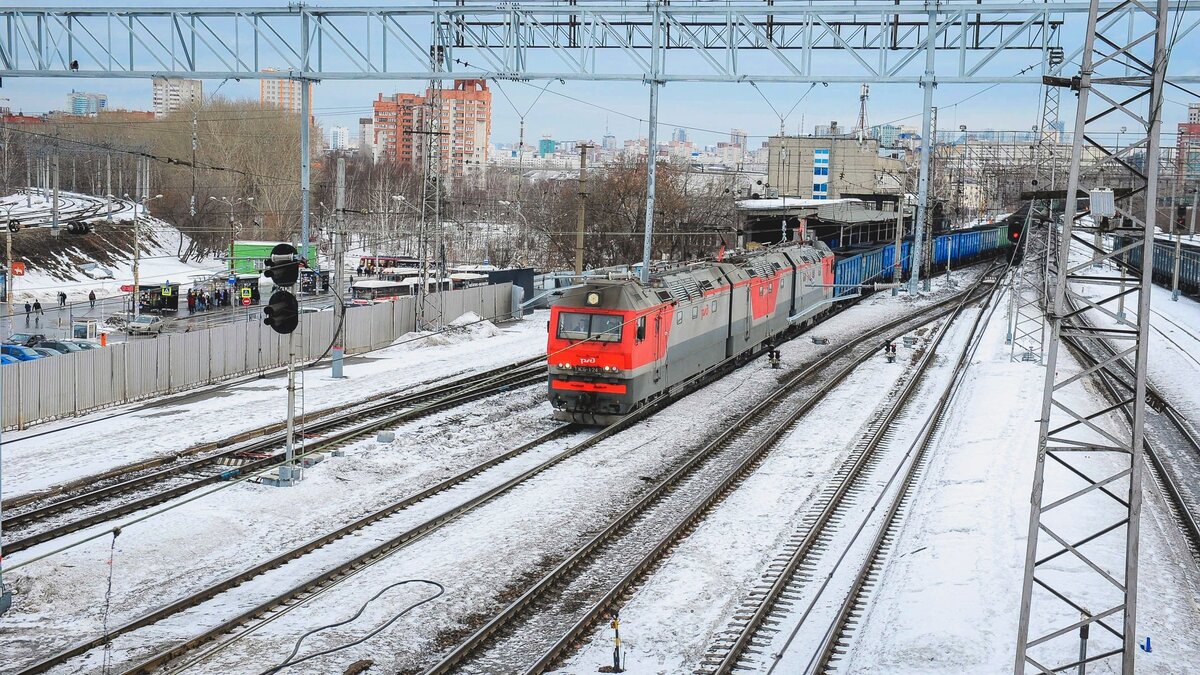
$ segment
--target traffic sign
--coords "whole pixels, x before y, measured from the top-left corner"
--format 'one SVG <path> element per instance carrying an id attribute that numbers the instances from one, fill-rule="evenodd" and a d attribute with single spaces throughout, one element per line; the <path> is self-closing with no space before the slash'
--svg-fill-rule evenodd
<path id="1" fill-rule="evenodd" d="M 125 284 L 120 286 L 120 292 L 131 292 L 134 290 L 134 286 L 131 284 Z"/>
<path id="2" fill-rule="evenodd" d="M 249 297 L 243 297 L 241 300 L 241 304 L 244 306 L 249 306 L 251 303 L 251 298 Z"/>
<path id="3" fill-rule="evenodd" d="M 26 271 L 25 262 L 16 261 L 12 263 L 12 272 L 13 276 L 24 276 Z"/>
<path id="4" fill-rule="evenodd" d="M 229 276 L 227 280 L 227 283 L 232 286 L 237 284 L 237 278 L 234 276 Z"/>
<path id="5" fill-rule="evenodd" d="M 252 291 L 249 287 L 245 287 L 240 290 L 240 296 L 244 299 L 248 299 L 252 298 Z"/>

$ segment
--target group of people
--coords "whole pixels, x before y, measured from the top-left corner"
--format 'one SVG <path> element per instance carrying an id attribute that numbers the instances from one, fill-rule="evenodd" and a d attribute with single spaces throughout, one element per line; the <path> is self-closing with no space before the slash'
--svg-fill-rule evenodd
<path id="1" fill-rule="evenodd" d="M 32 318 L 35 326 L 40 326 L 40 319 L 44 314 L 44 310 L 39 300 L 36 299 L 31 302 L 27 300 L 24 305 L 26 320 L 25 325 L 29 326 Z M 66 308 L 68 297 L 65 292 L 61 291 L 57 293 L 58 305 L 60 309 Z M 94 289 L 88 293 L 89 306 L 94 309 L 95 307 L 97 298 Z"/>
<path id="2" fill-rule="evenodd" d="M 207 311 L 217 307 L 230 307 L 235 300 L 233 293 L 225 289 L 218 289 L 214 291 L 206 291 L 198 289 L 188 290 L 187 297 L 187 306 L 190 313 Z"/>

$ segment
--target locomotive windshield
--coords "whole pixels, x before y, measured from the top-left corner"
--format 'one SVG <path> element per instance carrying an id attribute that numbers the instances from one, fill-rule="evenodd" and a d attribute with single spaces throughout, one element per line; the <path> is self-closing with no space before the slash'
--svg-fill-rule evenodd
<path id="1" fill-rule="evenodd" d="M 623 322 L 621 315 L 595 314 L 568 312 L 560 312 L 559 316 L 557 338 L 564 339 L 582 340 L 587 339 L 610 342 L 620 342 Z"/>

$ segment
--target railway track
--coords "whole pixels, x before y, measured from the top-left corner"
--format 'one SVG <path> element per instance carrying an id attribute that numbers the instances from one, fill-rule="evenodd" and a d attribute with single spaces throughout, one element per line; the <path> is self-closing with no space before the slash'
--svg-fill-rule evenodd
<path id="1" fill-rule="evenodd" d="M 286 431 L 268 431 L 282 424 L 237 435 L 256 439 L 163 468 L 133 475 L 129 472 L 111 477 L 102 485 L 59 500 L 19 511 L 4 518 L 5 553 L 12 554 L 76 531 L 140 511 L 216 483 L 269 468 L 283 462 Z M 303 423 L 308 444 L 325 450 L 346 444 L 378 430 L 512 389 L 545 381 L 544 357 L 537 357 L 410 393 L 388 396 L 384 400 L 321 416 Z"/>
<path id="2" fill-rule="evenodd" d="M 293 607 L 300 600 L 309 598 L 447 523 L 507 492 L 536 475 L 655 413 L 663 407 L 707 384 L 711 379 L 699 379 L 676 392 L 597 432 L 489 489 L 473 492 L 467 483 L 478 476 L 485 485 L 488 471 L 545 446 L 559 436 L 579 428 L 575 425 L 565 425 L 534 440 L 367 515 L 347 525 L 164 606 L 109 630 L 106 635 L 83 641 L 42 659 L 20 671 L 21 675 L 44 672 L 69 661 L 126 634 L 148 627 L 203 603 L 351 534 L 363 534 L 360 540 L 382 542 L 342 563 L 320 572 L 187 640 L 149 658 L 128 669 L 128 673 L 151 672 L 212 641 L 224 637 L 245 623 Z M 462 486 L 468 494 L 445 510 L 414 526 L 388 536 L 366 536 L 365 529 L 430 498 Z M 726 365 L 732 368 L 735 364 L 732 359 Z"/>
<path id="3" fill-rule="evenodd" d="M 924 451 L 949 400 L 953 385 L 965 364 L 968 348 L 965 344 L 943 393 L 933 406 L 917 440 L 908 451 L 893 445 L 893 425 L 906 414 L 929 366 L 936 360 L 939 346 L 949 326 L 969 304 L 965 301 L 926 347 L 919 361 L 882 403 L 862 431 L 858 442 L 786 545 L 768 565 L 758 583 L 744 599 L 727 626 L 710 645 L 694 673 L 700 674 L 723 673 L 746 669 L 771 671 L 799 633 L 810 639 L 815 632 L 828 643 L 831 655 L 847 632 L 847 623 L 859 601 L 859 596 L 873 572 L 877 570 L 924 458 Z M 870 550 L 864 554 L 865 562 L 856 575 L 851 576 L 843 563 L 869 525 L 879 528 Z M 766 654 L 787 629 L 784 645 L 773 654 Z M 867 484 L 884 484 L 874 502 Z M 881 520 L 880 503 L 886 496 L 892 499 Z M 977 339 L 982 311 L 971 328 Z M 839 608 L 838 593 L 844 593 L 845 602 Z M 902 469 L 905 473 L 899 484 L 895 481 Z M 834 609 L 834 616 L 821 616 Z"/>
<path id="4" fill-rule="evenodd" d="M 433 673 L 541 672 L 553 664 L 727 494 L 747 476 L 802 417 L 870 356 L 882 335 L 895 336 L 958 311 L 943 304 L 876 328 L 844 345 L 817 363 L 790 377 L 773 394 L 751 408 L 724 432 L 698 450 L 595 536 L 540 579 L 427 671 Z M 833 373 L 809 393 L 799 388 L 824 371 Z M 953 299 L 978 299 L 978 285 Z"/>
<path id="5" fill-rule="evenodd" d="M 1196 484 L 1195 477 L 1200 475 L 1200 440 L 1182 413 L 1148 382 L 1145 412 L 1143 449 L 1152 477 L 1164 495 L 1186 538 L 1194 557 L 1200 563 L 1200 485 Z M 1113 358 L 1116 349 L 1106 340 L 1082 340 L 1064 335 L 1063 340 L 1085 368 L 1095 366 L 1100 360 Z M 1129 399 L 1133 390 L 1134 369 L 1125 358 L 1119 361 L 1123 376 L 1115 379 L 1105 374 L 1098 373 L 1098 379 L 1109 398 L 1115 402 Z M 1068 311 L 1079 321 L 1091 326 L 1087 319 L 1068 298 Z M 1121 407 L 1127 422 L 1131 422 L 1128 407 Z"/>

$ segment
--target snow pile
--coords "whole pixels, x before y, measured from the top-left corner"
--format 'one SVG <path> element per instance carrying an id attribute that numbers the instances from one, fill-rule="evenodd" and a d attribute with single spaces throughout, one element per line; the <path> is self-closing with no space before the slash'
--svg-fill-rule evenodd
<path id="1" fill-rule="evenodd" d="M 441 332 L 429 331 L 410 332 L 402 336 L 392 344 L 414 349 L 460 344 L 499 336 L 504 332 L 490 321 L 473 312 L 467 312 L 447 324 Z"/>

